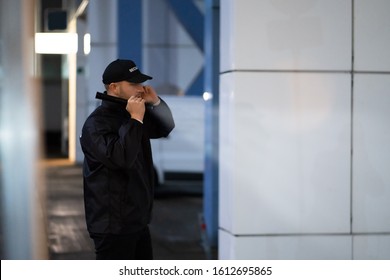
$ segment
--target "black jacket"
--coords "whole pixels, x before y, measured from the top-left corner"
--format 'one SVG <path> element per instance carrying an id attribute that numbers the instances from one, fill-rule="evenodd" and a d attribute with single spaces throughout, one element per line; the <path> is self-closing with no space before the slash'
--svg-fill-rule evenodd
<path id="1" fill-rule="evenodd" d="M 83 167 L 85 211 L 88 231 L 92 233 L 107 234 L 126 234 L 136 232 L 145 227 L 150 221 L 153 201 L 154 175 L 152 155 L 150 143 L 151 138 L 167 137 L 174 127 L 174 122 L 170 109 L 162 99 L 158 107 L 147 106 L 144 118 L 143 124 L 131 118 L 124 105 L 103 100 L 101 105 L 88 117 L 83 127 L 80 142 L 85 157 Z"/>

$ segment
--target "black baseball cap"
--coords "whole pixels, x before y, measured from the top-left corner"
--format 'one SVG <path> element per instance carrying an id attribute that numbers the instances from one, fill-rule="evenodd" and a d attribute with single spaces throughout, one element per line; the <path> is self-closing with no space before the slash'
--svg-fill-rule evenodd
<path id="1" fill-rule="evenodd" d="M 109 84 L 115 82 L 126 81 L 134 83 L 142 83 L 153 78 L 151 77 L 140 72 L 140 71 L 136 65 L 132 60 L 117 59 L 109 64 L 106 68 L 102 76 L 102 80 L 104 84 Z"/>

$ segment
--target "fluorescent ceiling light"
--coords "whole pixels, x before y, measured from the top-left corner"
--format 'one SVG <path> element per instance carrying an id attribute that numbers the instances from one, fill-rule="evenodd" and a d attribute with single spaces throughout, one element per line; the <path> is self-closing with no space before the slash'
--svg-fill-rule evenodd
<path id="1" fill-rule="evenodd" d="M 88 33 L 84 35 L 84 54 L 87 55 L 90 53 L 91 49 L 91 35 Z"/>
<path id="2" fill-rule="evenodd" d="M 78 37 L 77 33 L 56 33 L 49 32 L 45 33 L 35 33 L 35 52 L 39 54 L 66 54 L 77 53 L 78 47 Z"/>

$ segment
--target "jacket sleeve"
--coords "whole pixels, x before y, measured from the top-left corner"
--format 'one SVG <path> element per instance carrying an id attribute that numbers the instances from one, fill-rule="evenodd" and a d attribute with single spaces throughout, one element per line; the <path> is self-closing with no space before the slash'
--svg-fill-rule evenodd
<path id="1" fill-rule="evenodd" d="M 99 120 L 91 119 L 83 126 L 82 135 L 80 141 L 86 159 L 91 167 L 95 164 L 97 168 L 102 163 L 110 169 L 126 169 L 130 168 L 136 163 L 137 157 L 141 149 L 141 145 L 143 132 L 142 124 L 135 120 L 130 119 L 119 128 L 119 131 L 113 132 L 111 128 L 105 124 L 100 124 Z"/>
<path id="2" fill-rule="evenodd" d="M 148 133 L 150 138 L 156 138 L 167 137 L 173 129 L 174 129 L 175 125 L 172 113 L 170 109 L 164 100 L 160 98 L 160 104 L 157 106 L 147 106 L 146 111 L 146 115 L 144 121 L 148 129 Z"/>

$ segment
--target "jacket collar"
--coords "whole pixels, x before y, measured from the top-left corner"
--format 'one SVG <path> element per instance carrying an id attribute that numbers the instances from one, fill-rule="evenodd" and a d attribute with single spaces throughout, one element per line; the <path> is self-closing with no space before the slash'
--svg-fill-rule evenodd
<path id="1" fill-rule="evenodd" d="M 105 108 L 110 108 L 118 110 L 127 108 L 126 107 L 126 103 L 120 104 L 122 103 L 113 102 L 113 101 L 109 99 L 105 99 L 101 98 L 103 99 L 101 105 Z M 108 96 L 107 91 L 104 91 L 104 93 L 96 93 L 99 94 L 103 97 L 107 96 L 111 98 L 111 99 L 115 99 L 115 98 L 115 97 Z M 122 101 L 126 102 L 125 100 Z M 118 98 L 116 98 L 116 99 L 120 99 Z"/>
<path id="2" fill-rule="evenodd" d="M 124 117 L 128 117 L 130 116 L 126 109 L 126 105 L 124 104 L 117 103 L 110 101 L 106 100 L 102 100 L 101 107 L 108 110 L 116 115 Z"/>
<path id="3" fill-rule="evenodd" d="M 124 112 L 126 108 L 125 104 L 121 104 L 106 100 L 102 100 L 101 106 L 105 108 L 119 110 L 124 110 Z"/>

